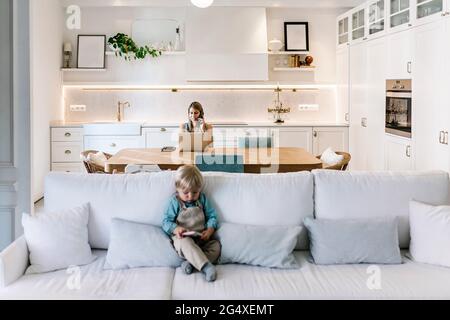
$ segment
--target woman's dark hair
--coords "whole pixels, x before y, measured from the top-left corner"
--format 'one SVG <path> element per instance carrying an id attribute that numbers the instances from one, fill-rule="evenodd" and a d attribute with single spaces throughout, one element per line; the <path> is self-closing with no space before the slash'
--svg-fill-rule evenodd
<path id="1" fill-rule="evenodd" d="M 195 101 L 191 103 L 188 109 L 188 117 L 189 117 L 189 113 L 192 107 L 193 108 L 200 112 L 199 118 L 204 118 L 204 111 L 202 106 L 199 102 Z M 188 131 L 191 132 L 193 131 L 193 125 L 191 120 L 189 119 L 188 124 L 187 122 L 188 127 Z"/>

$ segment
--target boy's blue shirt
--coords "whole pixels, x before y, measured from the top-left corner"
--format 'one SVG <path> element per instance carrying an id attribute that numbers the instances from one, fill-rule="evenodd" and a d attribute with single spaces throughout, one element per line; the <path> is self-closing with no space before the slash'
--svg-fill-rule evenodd
<path id="1" fill-rule="evenodd" d="M 181 210 L 180 203 L 175 193 L 170 199 L 169 204 L 164 214 L 162 226 L 163 230 L 169 235 L 173 235 L 173 231 L 177 226 L 176 221 L 179 214 Z M 217 229 L 218 225 L 217 216 L 215 209 L 211 205 L 204 194 L 205 193 L 201 193 L 198 200 L 200 203 L 202 205 L 205 217 L 205 228 L 212 228 Z M 195 206 L 197 201 L 192 202 L 184 202 L 185 206 L 189 208 Z"/>

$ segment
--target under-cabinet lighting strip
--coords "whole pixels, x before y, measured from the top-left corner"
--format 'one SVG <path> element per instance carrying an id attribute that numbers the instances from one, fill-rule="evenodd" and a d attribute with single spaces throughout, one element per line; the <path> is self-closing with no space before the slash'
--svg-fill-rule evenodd
<path id="1" fill-rule="evenodd" d="M 170 91 L 174 92 L 185 91 L 215 91 L 228 90 L 233 91 L 237 90 L 246 91 L 282 90 L 303 91 L 314 91 L 322 89 L 332 89 L 337 87 L 333 84 L 309 85 L 192 85 L 170 86 L 146 85 L 75 85 L 77 84 L 69 85 L 67 84 L 63 87 L 70 88 L 78 88 L 87 91 Z"/>

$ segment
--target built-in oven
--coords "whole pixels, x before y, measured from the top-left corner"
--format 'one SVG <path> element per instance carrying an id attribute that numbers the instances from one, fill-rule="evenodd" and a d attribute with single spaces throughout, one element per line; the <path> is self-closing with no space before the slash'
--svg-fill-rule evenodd
<path id="1" fill-rule="evenodd" d="M 386 80 L 386 109 L 385 132 L 391 134 L 409 138 L 411 138 L 412 134 L 411 120 L 412 118 L 412 82 L 409 78 L 408 80 Z"/>

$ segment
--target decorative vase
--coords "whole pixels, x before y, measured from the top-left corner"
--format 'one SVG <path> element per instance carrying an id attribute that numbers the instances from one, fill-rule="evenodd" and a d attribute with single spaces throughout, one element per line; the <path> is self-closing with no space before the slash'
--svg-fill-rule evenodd
<path id="1" fill-rule="evenodd" d="M 307 56 L 305 59 L 306 66 L 311 66 L 311 65 L 314 60 L 312 56 Z"/>

